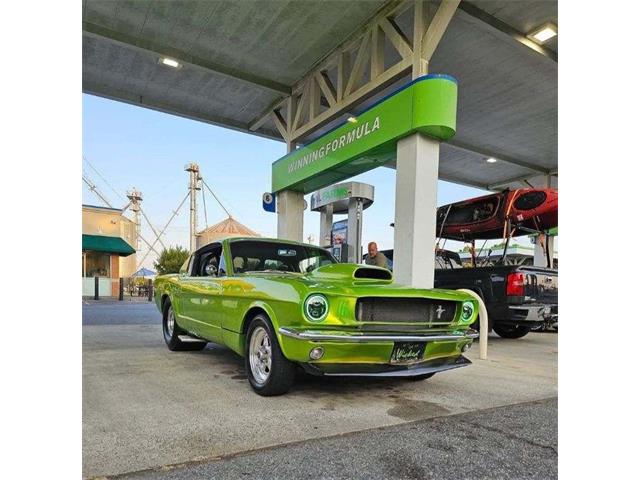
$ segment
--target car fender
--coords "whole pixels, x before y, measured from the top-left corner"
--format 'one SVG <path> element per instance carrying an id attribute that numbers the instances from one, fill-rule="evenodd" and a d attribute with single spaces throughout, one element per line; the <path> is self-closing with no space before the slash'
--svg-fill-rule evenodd
<path id="1" fill-rule="evenodd" d="M 260 300 L 254 300 L 243 313 L 243 319 L 241 329 L 242 334 L 246 334 L 250 322 L 252 317 L 253 316 L 248 314 L 253 310 L 259 309 L 264 311 L 270 319 L 272 325 L 277 332 L 278 325 L 277 316 L 275 312 L 271 306 L 267 302 Z"/>

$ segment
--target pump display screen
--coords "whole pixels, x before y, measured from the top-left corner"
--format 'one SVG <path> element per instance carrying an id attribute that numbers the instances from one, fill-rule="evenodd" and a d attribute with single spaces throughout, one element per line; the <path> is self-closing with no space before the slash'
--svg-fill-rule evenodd
<path id="1" fill-rule="evenodd" d="M 333 223 L 331 235 L 331 245 L 333 246 L 345 244 L 347 243 L 347 232 L 348 220 L 341 220 Z"/>

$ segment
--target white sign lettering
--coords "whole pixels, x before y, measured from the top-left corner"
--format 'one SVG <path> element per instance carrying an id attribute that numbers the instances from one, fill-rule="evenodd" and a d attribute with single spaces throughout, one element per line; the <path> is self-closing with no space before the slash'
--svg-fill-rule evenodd
<path id="1" fill-rule="evenodd" d="M 337 151 L 343 147 L 372 133 L 380 128 L 380 120 L 377 116 L 372 123 L 368 122 L 362 125 L 357 126 L 339 137 L 293 161 L 288 166 L 288 174 L 292 173 L 311 164 L 333 152 Z"/>

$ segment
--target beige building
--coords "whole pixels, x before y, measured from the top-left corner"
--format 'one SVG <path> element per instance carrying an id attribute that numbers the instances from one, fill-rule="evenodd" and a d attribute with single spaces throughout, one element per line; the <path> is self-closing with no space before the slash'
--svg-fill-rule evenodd
<path id="1" fill-rule="evenodd" d="M 196 234 L 196 248 L 197 248 L 222 239 L 232 237 L 260 237 L 260 234 L 259 234 L 245 226 L 231 217 L 228 218 Z"/>
<path id="2" fill-rule="evenodd" d="M 135 251 L 137 240 L 136 224 L 122 215 L 122 211 L 118 209 L 88 205 L 82 205 L 82 261 L 83 295 L 94 295 L 94 278 L 99 277 L 99 285 L 100 295 L 107 296 L 117 296 L 119 287 L 117 279 L 131 276 L 136 270 L 136 255 Z"/>

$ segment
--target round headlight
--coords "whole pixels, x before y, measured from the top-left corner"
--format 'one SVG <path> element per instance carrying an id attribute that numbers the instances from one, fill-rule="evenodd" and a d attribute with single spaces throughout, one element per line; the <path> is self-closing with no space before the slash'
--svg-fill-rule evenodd
<path id="1" fill-rule="evenodd" d="M 463 302 L 462 308 L 461 319 L 465 322 L 467 322 L 471 320 L 473 316 L 474 312 L 474 306 L 472 302 Z"/>
<path id="2" fill-rule="evenodd" d="M 309 320 L 314 321 L 322 321 L 326 316 L 328 312 L 328 303 L 327 298 L 319 294 L 315 294 L 308 297 L 305 302 L 305 313 Z"/>

